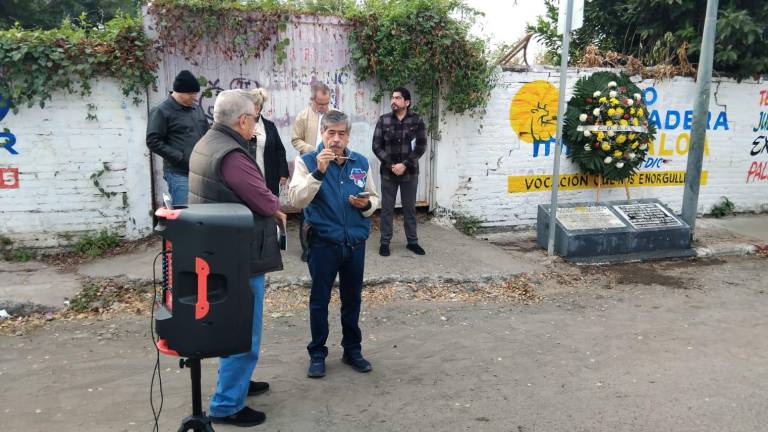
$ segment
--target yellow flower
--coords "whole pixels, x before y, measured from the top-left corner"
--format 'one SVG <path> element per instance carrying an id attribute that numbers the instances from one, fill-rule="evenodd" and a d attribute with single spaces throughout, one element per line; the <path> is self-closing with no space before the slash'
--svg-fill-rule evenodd
<path id="1" fill-rule="evenodd" d="M 619 122 L 620 125 L 624 126 L 628 126 L 628 124 L 629 124 L 627 120 L 623 119 L 622 118 Z"/>
<path id="2" fill-rule="evenodd" d="M 609 110 L 608 108 L 607 114 L 609 117 L 613 117 L 616 113 L 616 110 L 612 108 L 610 108 Z"/>
<path id="3" fill-rule="evenodd" d="M 611 147 L 609 143 L 604 141 L 603 141 L 601 145 L 602 150 L 607 152 L 608 151 L 609 151 Z"/>
<path id="4" fill-rule="evenodd" d="M 632 143 L 631 146 L 632 149 L 636 149 L 639 145 L 640 144 L 636 141 Z"/>
<path id="5" fill-rule="evenodd" d="M 598 132 L 597 136 L 598 140 L 602 141 L 604 139 L 605 135 L 603 132 Z"/>
<path id="6" fill-rule="evenodd" d="M 613 126 L 614 122 L 613 124 L 613 121 L 609 120 L 607 121 L 606 122 L 606 126 Z"/>
<path id="7" fill-rule="evenodd" d="M 632 123 L 635 126 L 639 126 L 639 122 L 637 118 L 633 118 Z"/>
<path id="8" fill-rule="evenodd" d="M 607 98 L 606 97 L 602 97 L 598 100 L 600 104 L 601 103 L 605 103 L 607 102 Z"/>
<path id="9" fill-rule="evenodd" d="M 614 98 L 611 98 L 610 100 L 610 104 L 613 106 L 619 105 L 619 103 L 618 99 Z"/>
<path id="10" fill-rule="evenodd" d="M 622 156 L 623 152 L 620 150 L 615 150 L 613 153 L 613 157 L 616 158 L 618 158 Z"/>
<path id="11" fill-rule="evenodd" d="M 624 109 L 620 107 L 615 110 L 617 115 L 622 116 L 624 113 Z"/>
<path id="12" fill-rule="evenodd" d="M 619 134 L 618 136 L 617 134 L 616 141 L 619 145 L 620 144 L 624 143 L 626 140 L 626 136 L 623 134 Z"/>
<path id="13" fill-rule="evenodd" d="M 635 108 L 630 108 L 630 114 L 633 115 L 637 112 L 636 111 Z"/>
<path id="14" fill-rule="evenodd" d="M 630 133 L 628 137 L 630 141 L 631 140 L 634 140 L 636 138 L 636 134 L 634 133 Z"/>
<path id="15" fill-rule="evenodd" d="M 644 110 L 642 108 L 638 108 L 637 113 L 638 116 L 641 117 L 644 115 Z"/>

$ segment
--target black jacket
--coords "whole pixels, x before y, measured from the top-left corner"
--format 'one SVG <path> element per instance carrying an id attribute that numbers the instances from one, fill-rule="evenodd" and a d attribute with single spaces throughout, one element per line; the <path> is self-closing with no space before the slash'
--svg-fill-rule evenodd
<path id="1" fill-rule="evenodd" d="M 264 152 L 264 167 L 260 167 L 263 171 L 267 187 L 277 196 L 279 196 L 279 181 L 281 177 L 289 178 L 289 172 L 286 156 L 286 152 L 275 124 L 262 116 L 261 119 L 263 120 L 266 134 L 266 140 Z M 256 159 L 256 138 L 249 140 L 247 149 L 252 158 Z"/>
<path id="2" fill-rule="evenodd" d="M 189 204 L 219 203 L 244 203 L 233 190 L 228 187 L 221 176 L 221 163 L 225 156 L 231 152 L 237 151 L 246 153 L 243 148 L 247 142 L 230 128 L 222 125 L 215 124 L 195 146 L 190 159 L 189 184 Z M 263 216 L 253 213 L 254 221 L 254 230 L 251 239 L 251 274 L 260 274 L 284 269 L 282 262 L 275 221 L 271 216 Z"/>
<path id="3" fill-rule="evenodd" d="M 178 103 L 170 94 L 167 99 L 151 110 L 149 114 L 146 135 L 146 144 L 151 151 L 161 156 L 164 160 L 164 169 L 185 175 L 188 173 L 189 158 L 195 144 L 208 131 L 208 123 L 202 108 L 198 105 L 186 107 Z"/>

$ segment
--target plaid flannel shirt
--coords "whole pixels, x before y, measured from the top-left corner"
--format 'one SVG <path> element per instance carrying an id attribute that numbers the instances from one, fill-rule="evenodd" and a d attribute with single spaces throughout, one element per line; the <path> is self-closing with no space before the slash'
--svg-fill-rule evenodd
<path id="1" fill-rule="evenodd" d="M 418 177 L 419 171 L 418 159 L 425 153 L 427 144 L 425 125 L 420 116 L 409 110 L 401 122 L 393 112 L 381 116 L 378 121 L 374 132 L 372 148 L 374 153 L 381 162 L 380 171 L 382 179 L 393 181 L 406 182 Z M 401 176 L 396 176 L 391 170 L 392 165 L 403 163 L 406 167 L 405 173 Z"/>

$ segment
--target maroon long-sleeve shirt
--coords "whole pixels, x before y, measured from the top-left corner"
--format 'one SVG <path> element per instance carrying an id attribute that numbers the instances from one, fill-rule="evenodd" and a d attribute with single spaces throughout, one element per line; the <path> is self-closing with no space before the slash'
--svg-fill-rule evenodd
<path id="1" fill-rule="evenodd" d="M 231 188 L 253 213 L 263 216 L 272 216 L 279 208 L 279 200 L 267 187 L 263 176 L 253 161 L 246 155 L 238 151 L 233 151 L 224 157 L 221 163 L 221 171 L 223 179 L 227 186 Z"/>

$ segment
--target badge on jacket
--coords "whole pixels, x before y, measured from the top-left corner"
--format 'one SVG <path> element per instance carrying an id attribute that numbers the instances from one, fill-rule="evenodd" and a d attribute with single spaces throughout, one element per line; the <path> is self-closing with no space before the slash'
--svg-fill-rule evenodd
<path id="1" fill-rule="evenodd" d="M 367 173 L 363 169 L 357 168 L 353 168 L 351 171 L 350 178 L 358 187 L 363 188 L 365 187 L 365 182 L 367 177 Z"/>

